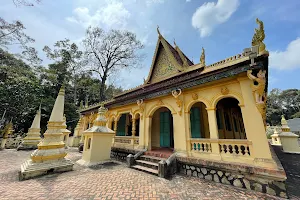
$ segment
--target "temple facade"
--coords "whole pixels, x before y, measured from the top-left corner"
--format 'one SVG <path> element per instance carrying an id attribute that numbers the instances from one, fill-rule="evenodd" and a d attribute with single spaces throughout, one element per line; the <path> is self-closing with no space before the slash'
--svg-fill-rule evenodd
<path id="1" fill-rule="evenodd" d="M 106 116 L 108 120 L 107 126 L 116 132 L 112 146 L 119 151 L 129 152 L 142 150 L 153 151 L 160 149 L 169 150 L 176 153 L 178 163 L 183 163 L 181 167 L 187 172 L 184 163 L 197 163 L 198 165 L 204 161 L 215 163 L 211 168 L 218 166 L 229 166 L 239 169 L 243 166 L 258 168 L 270 171 L 264 173 L 283 181 L 286 177 L 284 172 L 275 161 L 267 140 L 265 131 L 266 101 L 268 78 L 268 53 L 263 42 L 264 36 L 263 23 L 257 19 L 258 26 L 252 40 L 252 45 L 245 49 L 241 53 L 212 64 L 206 66 L 205 57 L 205 51 L 203 47 L 199 63 L 193 63 L 180 49 L 175 42 L 173 47 L 162 35 L 157 28 L 158 38 L 149 74 L 143 84 L 116 96 L 110 100 L 103 103 L 108 110 Z M 100 104 L 81 109 L 80 130 L 79 135 L 92 126 L 97 114 Z"/>

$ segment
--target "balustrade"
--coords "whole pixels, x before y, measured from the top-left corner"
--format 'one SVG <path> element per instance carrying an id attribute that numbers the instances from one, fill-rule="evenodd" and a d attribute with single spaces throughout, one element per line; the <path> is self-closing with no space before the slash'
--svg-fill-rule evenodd
<path id="1" fill-rule="evenodd" d="M 221 154 L 230 155 L 249 156 L 251 155 L 250 149 L 250 145 L 252 145 L 252 143 L 251 142 L 247 140 L 233 139 L 234 140 L 228 139 L 219 139 L 218 142 L 219 146 L 219 150 Z"/>
<path id="2" fill-rule="evenodd" d="M 252 142 L 247 140 L 235 139 L 196 139 L 192 138 L 194 139 L 190 139 L 190 150 L 193 152 L 204 153 L 202 152 L 212 153 L 213 151 L 212 147 L 212 143 L 216 143 L 218 144 L 219 150 L 214 151 L 214 152 L 218 152 L 222 155 L 226 155 L 235 156 L 235 155 L 240 156 L 251 156 L 251 154 L 250 150 L 252 146 Z"/>
<path id="3" fill-rule="evenodd" d="M 114 142 L 116 143 L 131 144 L 132 137 L 122 136 L 115 136 Z"/>
<path id="4" fill-rule="evenodd" d="M 139 137 L 127 136 L 115 136 L 114 139 L 114 146 L 124 147 L 129 146 L 127 147 L 132 148 L 133 145 L 134 147 L 139 145 Z"/>
<path id="5" fill-rule="evenodd" d="M 212 152 L 211 143 L 212 142 L 208 139 L 192 139 L 190 140 L 191 142 L 191 149 L 192 151 L 205 152 Z"/>

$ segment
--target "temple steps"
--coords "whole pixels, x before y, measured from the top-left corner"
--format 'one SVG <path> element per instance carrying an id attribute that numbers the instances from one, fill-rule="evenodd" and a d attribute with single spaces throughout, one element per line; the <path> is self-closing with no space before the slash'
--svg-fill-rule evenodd
<path id="1" fill-rule="evenodd" d="M 146 155 L 142 155 L 144 156 L 140 156 L 138 160 L 136 160 L 136 164 L 131 167 L 140 171 L 146 172 L 151 174 L 158 175 L 158 164 L 160 161 L 165 160 L 164 158 L 152 156 Z"/>
<path id="2" fill-rule="evenodd" d="M 132 168 L 145 172 L 150 173 L 156 175 L 158 175 L 158 168 L 157 170 L 155 169 L 150 168 L 139 165 L 133 165 Z"/>
<path id="3" fill-rule="evenodd" d="M 149 168 L 158 170 L 158 163 L 150 162 L 151 161 L 140 160 L 136 160 L 136 163 L 141 166 Z"/>
<path id="4" fill-rule="evenodd" d="M 142 155 L 141 157 L 140 155 L 140 160 L 149 161 L 154 163 L 158 163 L 162 160 L 166 160 L 164 158 L 152 156 L 146 155 Z"/>

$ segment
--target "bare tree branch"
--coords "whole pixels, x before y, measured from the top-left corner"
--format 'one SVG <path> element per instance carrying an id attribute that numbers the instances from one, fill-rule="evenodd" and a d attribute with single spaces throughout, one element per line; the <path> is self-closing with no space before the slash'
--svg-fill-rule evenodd
<path id="1" fill-rule="evenodd" d="M 113 30 L 106 32 L 100 28 L 96 27 L 89 27 L 86 32 L 86 36 L 83 42 L 85 49 L 85 58 L 89 66 L 89 70 L 99 75 L 101 79 L 100 90 L 100 100 L 104 100 L 104 90 L 106 81 L 109 76 L 113 73 L 118 73 L 119 70 L 123 68 L 132 68 L 136 67 L 136 64 L 139 63 L 142 58 L 138 51 L 144 47 L 138 39 L 137 39 L 135 34 L 128 31 Z"/>

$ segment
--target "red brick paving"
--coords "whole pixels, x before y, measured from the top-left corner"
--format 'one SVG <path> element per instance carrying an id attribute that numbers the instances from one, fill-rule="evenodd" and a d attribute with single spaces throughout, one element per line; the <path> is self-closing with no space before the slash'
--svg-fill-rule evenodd
<path id="1" fill-rule="evenodd" d="M 0 200 L 32 200 L 36 199 L 41 200 L 55 199 L 80 200 L 95 200 L 110 199 L 114 200 L 125 199 L 142 199 L 146 200 L 163 199 L 185 200 L 190 199 L 218 199 L 222 200 L 243 199 L 280 199 L 268 195 L 252 191 L 248 191 L 217 183 L 201 179 L 191 178 L 176 176 L 169 180 L 163 179 L 153 175 L 127 168 L 124 164 L 120 163 L 111 164 L 103 167 L 89 168 L 82 167 L 75 164 L 74 171 L 58 174 L 53 174 L 25 181 L 18 181 L 18 173 L 21 163 L 28 159 L 31 152 L 11 150 L 0 151 Z M 81 158 L 81 154 L 73 150 L 68 153 L 68 158 L 75 161 Z"/>

